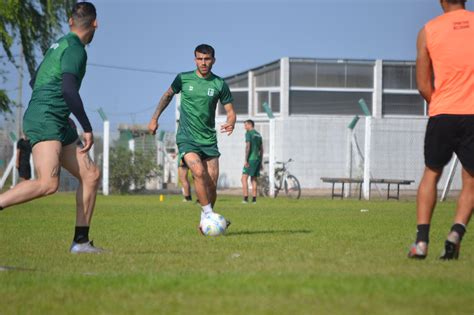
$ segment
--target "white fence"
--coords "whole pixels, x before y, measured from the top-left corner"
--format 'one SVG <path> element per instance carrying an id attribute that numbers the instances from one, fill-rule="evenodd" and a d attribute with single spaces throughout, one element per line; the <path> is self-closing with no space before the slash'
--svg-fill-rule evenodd
<path id="1" fill-rule="evenodd" d="M 331 187 L 321 181 L 320 177 L 349 177 L 351 168 L 353 177 L 363 177 L 363 164 L 359 160 L 354 151 L 349 155 L 348 134 L 348 126 L 353 117 L 319 116 L 293 117 L 283 119 L 276 118 L 276 160 L 284 161 L 291 158 L 295 161 L 290 164 L 290 171 L 299 179 L 303 189 L 323 189 Z M 424 136 L 427 121 L 425 117 L 372 118 L 371 159 L 370 173 L 372 178 L 404 179 L 415 180 L 414 184 L 400 188 L 414 190 L 418 186 L 424 167 L 424 158 L 423 154 Z M 241 120 L 237 125 L 233 136 L 219 135 L 219 148 L 222 155 L 220 161 L 220 171 L 221 175 L 219 183 L 221 188 L 233 188 L 240 187 L 240 180 L 244 159 L 245 139 L 245 131 Z M 364 152 L 365 119 L 363 116 L 355 128 L 355 136 L 363 156 Z M 264 139 L 264 150 L 268 154 L 268 120 L 263 118 L 256 122 L 256 129 L 261 132 Z M 456 190 L 461 188 L 461 183 L 458 169 L 451 189 Z M 439 185 L 440 189 L 444 186 L 449 169 L 447 167 Z"/>

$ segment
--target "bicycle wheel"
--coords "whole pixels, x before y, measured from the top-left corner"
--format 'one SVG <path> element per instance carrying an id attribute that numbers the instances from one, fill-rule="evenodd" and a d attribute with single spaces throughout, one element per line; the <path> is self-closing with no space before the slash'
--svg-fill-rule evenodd
<path id="1" fill-rule="evenodd" d="M 301 189 L 300 184 L 298 180 L 295 176 L 291 175 L 289 175 L 286 179 L 284 185 L 285 193 L 288 198 L 299 199 L 301 195 Z"/>
<path id="2" fill-rule="evenodd" d="M 268 197 L 269 193 L 269 179 L 267 175 L 265 175 L 258 178 L 258 186 L 259 196 L 264 197 Z"/>

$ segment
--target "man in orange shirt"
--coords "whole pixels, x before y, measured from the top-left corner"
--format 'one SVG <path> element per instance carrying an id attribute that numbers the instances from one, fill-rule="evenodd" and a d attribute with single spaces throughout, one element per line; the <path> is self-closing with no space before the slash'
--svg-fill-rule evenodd
<path id="1" fill-rule="evenodd" d="M 429 117 L 425 138 L 425 170 L 417 193 L 417 237 L 407 257 L 423 259 L 427 256 L 428 250 L 430 224 L 437 197 L 437 184 L 445 166 L 451 159 L 455 152 L 462 164 L 462 180 L 463 186 L 458 201 L 454 223 L 446 239 L 444 251 L 440 258 L 444 260 L 458 259 L 461 241 L 464 235 L 474 207 L 474 13 L 465 9 L 465 0 L 440 0 L 444 14 L 428 22 L 419 33 L 417 43 L 417 82 L 419 91 L 429 105 Z"/>

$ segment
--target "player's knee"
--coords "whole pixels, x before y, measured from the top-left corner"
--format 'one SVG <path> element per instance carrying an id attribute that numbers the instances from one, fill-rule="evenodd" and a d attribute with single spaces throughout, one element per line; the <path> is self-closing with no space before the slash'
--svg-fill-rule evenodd
<path id="1" fill-rule="evenodd" d="M 45 196 L 51 195 L 57 192 L 59 188 L 59 179 L 53 178 L 52 178 L 47 181 L 43 181 L 41 184 L 41 194 Z"/>
<path id="2" fill-rule="evenodd" d="M 195 168 L 197 169 L 193 170 L 193 175 L 195 178 L 196 179 L 203 179 L 206 173 L 204 169 L 205 168 Z"/>

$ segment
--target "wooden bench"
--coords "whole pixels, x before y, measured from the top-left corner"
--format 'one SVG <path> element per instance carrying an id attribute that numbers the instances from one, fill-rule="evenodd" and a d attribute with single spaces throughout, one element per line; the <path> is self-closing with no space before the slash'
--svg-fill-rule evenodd
<path id="1" fill-rule="evenodd" d="M 335 178 L 321 177 L 321 180 L 324 182 L 332 183 L 332 191 L 331 196 L 333 200 L 335 196 L 336 197 L 341 197 L 342 200 L 344 197 L 344 188 L 345 184 L 355 184 L 359 185 L 359 200 L 361 199 L 362 195 L 362 189 L 363 179 L 351 178 Z M 341 191 L 341 193 L 335 193 L 335 184 L 338 183 L 342 184 Z"/>
<path id="2" fill-rule="evenodd" d="M 359 185 L 359 200 L 361 200 L 362 194 L 362 189 L 363 179 L 357 178 L 337 178 L 321 177 L 322 182 L 332 183 L 332 189 L 331 196 L 333 200 L 335 196 L 336 197 L 340 197 L 342 200 L 344 197 L 344 188 L 345 184 L 351 184 L 353 183 Z M 371 179 L 369 187 L 369 195 L 371 191 L 372 184 L 387 184 L 387 200 L 392 199 L 399 200 L 400 190 L 400 185 L 408 185 L 413 184 L 414 180 L 385 179 L 384 179 Z M 336 182 L 342 184 L 341 193 L 335 193 L 335 186 Z M 397 190 L 396 196 L 391 195 L 391 185 L 397 185 Z"/>
<path id="3" fill-rule="evenodd" d="M 400 189 L 400 185 L 408 185 L 412 184 L 415 180 L 408 180 L 388 179 L 371 179 L 370 184 L 369 192 L 370 194 L 372 184 L 387 184 L 387 200 L 392 199 L 400 200 L 399 199 Z M 397 192 L 396 196 L 391 195 L 390 192 L 390 186 L 393 185 L 397 185 Z"/>

